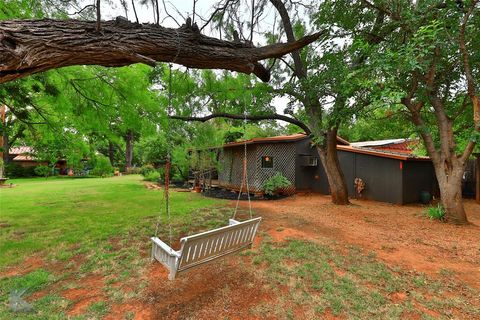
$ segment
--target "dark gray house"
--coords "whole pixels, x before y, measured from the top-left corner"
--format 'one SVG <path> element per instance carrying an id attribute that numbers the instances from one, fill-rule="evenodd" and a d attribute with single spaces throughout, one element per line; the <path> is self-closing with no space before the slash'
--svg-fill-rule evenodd
<path id="1" fill-rule="evenodd" d="M 316 149 L 312 147 L 310 138 L 303 134 L 261 138 L 227 144 L 223 146 L 219 155 L 219 167 L 218 182 L 221 187 L 235 190 L 239 190 L 242 180 L 245 143 L 247 147 L 247 172 L 250 191 L 254 193 L 261 193 L 263 185 L 267 179 L 277 172 L 281 173 L 293 183 L 290 192 L 299 192 L 306 191 L 328 194 L 329 190 L 326 174 L 320 162 Z M 343 139 L 338 138 L 338 155 L 347 183 L 350 197 L 359 197 L 355 187 L 355 181 L 358 177 L 364 182 L 364 188 L 361 194 L 361 198 L 400 204 L 419 202 L 421 192 L 426 191 L 432 194 L 437 194 L 438 188 L 432 163 L 429 158 L 416 156 L 405 150 L 406 141 L 395 140 L 385 141 L 384 145 L 353 146 Z"/>

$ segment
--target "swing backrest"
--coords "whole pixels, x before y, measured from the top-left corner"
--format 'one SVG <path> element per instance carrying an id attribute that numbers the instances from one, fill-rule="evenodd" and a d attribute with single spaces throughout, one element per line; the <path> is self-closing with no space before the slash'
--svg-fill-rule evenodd
<path id="1" fill-rule="evenodd" d="M 238 222 L 234 220 L 230 220 L 230 225 L 198 234 L 182 238 L 181 241 L 181 250 L 180 259 L 178 267 L 178 272 L 203 264 L 215 259 L 241 250 L 251 246 L 259 225 L 261 221 L 261 217 L 242 222 Z"/>

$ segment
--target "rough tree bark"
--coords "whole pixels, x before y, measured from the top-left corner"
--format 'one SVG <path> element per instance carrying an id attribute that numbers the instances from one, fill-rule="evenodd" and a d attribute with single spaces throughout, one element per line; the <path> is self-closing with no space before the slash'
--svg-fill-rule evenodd
<path id="1" fill-rule="evenodd" d="M 322 33 L 316 33 L 293 42 L 275 44 L 257 48 L 247 43 L 226 41 L 202 35 L 196 25 L 190 26 L 185 25 L 177 29 L 166 28 L 158 25 L 133 23 L 123 18 L 118 18 L 114 21 L 102 22 L 101 32 L 96 32 L 96 21 L 62 20 L 22 20 L 0 21 L 0 83 L 6 82 L 40 72 L 56 68 L 75 65 L 98 65 L 110 67 L 123 66 L 135 63 L 142 63 L 153 65 L 157 62 L 173 62 L 193 68 L 223 69 L 257 75 L 262 81 L 268 81 L 271 73 L 257 61 L 279 57 L 305 46 L 319 38 Z"/>
<path id="2" fill-rule="evenodd" d="M 348 204 L 348 191 L 344 175 L 339 163 L 337 152 L 337 129 L 332 129 L 327 131 L 325 141 L 326 139 L 326 146 L 322 147 L 317 145 L 316 147 L 325 170 L 329 184 L 333 204 Z"/>

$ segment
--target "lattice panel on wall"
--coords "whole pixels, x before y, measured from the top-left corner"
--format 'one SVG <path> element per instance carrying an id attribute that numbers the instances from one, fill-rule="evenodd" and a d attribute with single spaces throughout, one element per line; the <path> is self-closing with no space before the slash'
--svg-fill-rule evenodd
<path id="1" fill-rule="evenodd" d="M 225 185 L 230 183 L 230 176 L 232 165 L 232 156 L 231 149 L 224 149 L 220 152 L 219 157 L 219 161 L 218 178 L 220 185 Z"/>
<path id="2" fill-rule="evenodd" d="M 262 190 L 264 183 L 277 172 L 279 172 L 285 176 L 292 184 L 288 191 L 293 192 L 295 191 L 295 143 L 277 143 L 273 144 L 265 144 L 257 145 L 256 154 L 256 167 L 254 183 L 254 189 Z M 262 156 L 268 156 L 273 158 L 273 168 L 261 168 Z"/>
<path id="3" fill-rule="evenodd" d="M 249 145 L 247 149 L 247 165 L 249 188 L 251 192 L 261 192 L 266 181 L 277 172 L 282 173 L 293 185 L 286 191 L 291 192 L 295 192 L 295 143 L 277 143 L 271 144 Z M 238 190 L 241 185 L 243 172 L 244 146 L 235 147 L 225 148 L 221 153 L 219 159 L 220 164 L 219 177 L 219 183 L 221 186 Z M 262 156 L 268 156 L 273 157 L 273 168 L 261 168 Z"/>
<path id="4" fill-rule="evenodd" d="M 219 157 L 220 168 L 219 173 L 219 184 L 224 187 L 235 189 L 240 189 L 243 177 L 244 146 L 239 146 L 237 147 L 224 148 Z M 253 190 L 250 186 L 254 183 L 255 175 L 255 160 L 256 154 L 255 150 L 256 146 L 248 145 L 247 148 L 247 169 L 249 185 L 252 192 L 260 191 L 258 190 Z"/>

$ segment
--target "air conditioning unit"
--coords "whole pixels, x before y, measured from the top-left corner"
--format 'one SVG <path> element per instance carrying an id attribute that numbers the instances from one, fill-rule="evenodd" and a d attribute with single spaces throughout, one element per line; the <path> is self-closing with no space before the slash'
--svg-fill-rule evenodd
<path id="1" fill-rule="evenodd" d="M 301 166 L 310 167 L 314 167 L 318 166 L 318 158 L 314 156 L 301 156 Z"/>

